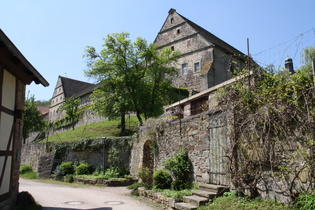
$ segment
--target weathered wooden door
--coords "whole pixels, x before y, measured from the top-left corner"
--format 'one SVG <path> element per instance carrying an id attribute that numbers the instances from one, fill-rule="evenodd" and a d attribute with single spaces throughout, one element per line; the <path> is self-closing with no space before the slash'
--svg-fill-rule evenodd
<path id="1" fill-rule="evenodd" d="M 210 158 L 209 156 L 210 165 L 209 176 L 210 174 L 209 182 L 215 184 L 226 185 L 230 185 L 230 176 L 228 172 L 228 160 L 227 156 L 229 149 L 229 145 L 227 131 L 228 131 L 227 127 L 226 112 L 219 112 L 208 116 L 210 117 L 209 121 L 210 143 Z"/>
<path id="2" fill-rule="evenodd" d="M 16 78 L 6 70 L 0 68 L 0 198 L 4 199 L 10 195 L 11 174 L 13 158 L 13 154 L 14 120 L 15 99 L 16 89 Z"/>

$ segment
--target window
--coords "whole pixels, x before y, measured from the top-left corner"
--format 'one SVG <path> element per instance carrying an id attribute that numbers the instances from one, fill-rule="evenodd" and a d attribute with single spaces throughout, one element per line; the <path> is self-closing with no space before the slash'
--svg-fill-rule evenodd
<path id="1" fill-rule="evenodd" d="M 174 24 L 174 18 L 171 18 L 170 20 L 172 25 L 173 22 Z"/>
<path id="2" fill-rule="evenodd" d="M 187 40 L 187 46 L 189 47 L 191 44 L 191 40 Z"/>
<path id="3" fill-rule="evenodd" d="M 177 29 L 177 34 L 180 34 L 180 29 Z"/>
<path id="4" fill-rule="evenodd" d="M 200 66 L 199 62 L 198 62 L 194 64 L 194 72 L 200 72 Z"/>
<path id="5" fill-rule="evenodd" d="M 187 64 L 185 63 L 186 64 L 182 64 L 182 75 L 188 74 L 187 73 Z"/>
<path id="6" fill-rule="evenodd" d="M 174 51 L 174 46 L 171 46 L 171 50 Z"/>

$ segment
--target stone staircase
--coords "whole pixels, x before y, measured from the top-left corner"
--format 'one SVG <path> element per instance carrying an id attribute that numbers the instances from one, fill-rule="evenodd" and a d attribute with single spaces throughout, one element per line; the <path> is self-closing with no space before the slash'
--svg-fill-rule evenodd
<path id="1" fill-rule="evenodd" d="M 226 186 L 210 184 L 200 184 L 199 188 L 198 190 L 194 190 L 192 191 L 193 195 L 189 196 L 185 196 L 183 199 L 184 202 L 180 203 L 175 203 L 175 209 L 182 210 L 194 210 L 198 208 L 199 206 L 204 205 L 209 202 L 209 200 L 214 198 L 215 197 L 220 196 L 225 192 L 229 190 L 230 189 Z"/>

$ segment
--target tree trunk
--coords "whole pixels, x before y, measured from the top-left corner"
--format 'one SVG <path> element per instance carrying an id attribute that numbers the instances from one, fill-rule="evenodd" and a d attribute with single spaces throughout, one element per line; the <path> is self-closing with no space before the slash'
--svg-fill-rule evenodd
<path id="1" fill-rule="evenodd" d="M 120 133 L 122 133 L 119 135 L 125 135 L 126 133 L 126 125 L 125 116 L 125 112 L 122 112 L 121 115 L 121 129 Z"/>
<path id="2" fill-rule="evenodd" d="M 141 116 L 138 111 L 136 111 L 136 115 L 140 124 L 141 127 L 143 124 L 143 122 Z"/>

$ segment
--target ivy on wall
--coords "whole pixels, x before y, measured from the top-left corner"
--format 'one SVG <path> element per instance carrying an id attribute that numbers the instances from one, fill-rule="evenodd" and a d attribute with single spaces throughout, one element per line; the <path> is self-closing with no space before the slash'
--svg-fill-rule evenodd
<path id="1" fill-rule="evenodd" d="M 106 147 L 110 146 L 112 149 L 112 147 L 120 149 L 127 145 L 131 145 L 132 144 L 131 137 L 111 137 L 113 138 L 105 137 L 107 138 L 93 139 L 89 139 L 77 141 L 72 141 L 56 143 L 54 145 L 54 149 L 56 152 L 56 158 L 60 158 L 66 155 L 67 151 L 71 150 L 77 152 L 88 150 L 91 150 L 96 151 L 102 149 L 104 145 L 104 143 Z"/>

